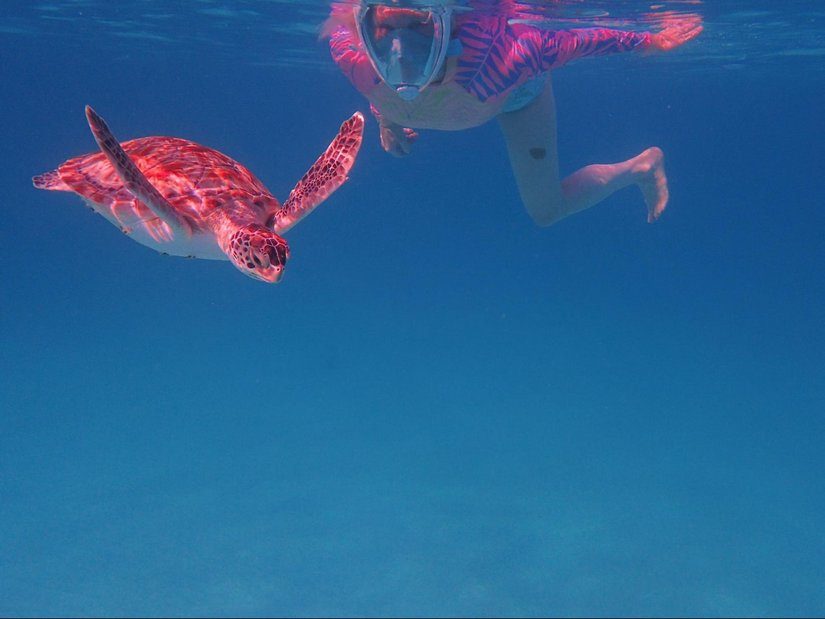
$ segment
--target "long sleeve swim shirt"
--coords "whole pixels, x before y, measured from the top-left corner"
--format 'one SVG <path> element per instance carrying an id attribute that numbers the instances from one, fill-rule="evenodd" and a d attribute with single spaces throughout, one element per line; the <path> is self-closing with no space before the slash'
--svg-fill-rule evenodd
<path id="1" fill-rule="evenodd" d="M 599 56 L 628 51 L 645 50 L 651 46 L 652 34 L 600 28 L 560 30 L 548 30 L 520 22 L 511 24 L 507 16 L 485 15 L 464 16 L 456 25 L 452 38 L 459 43 L 456 71 L 452 80 L 483 103 L 506 97 L 516 88 L 528 81 L 576 59 L 589 56 Z M 346 26 L 340 25 L 331 33 L 330 46 L 333 59 L 361 93 L 368 96 L 380 81 L 357 34 Z"/>

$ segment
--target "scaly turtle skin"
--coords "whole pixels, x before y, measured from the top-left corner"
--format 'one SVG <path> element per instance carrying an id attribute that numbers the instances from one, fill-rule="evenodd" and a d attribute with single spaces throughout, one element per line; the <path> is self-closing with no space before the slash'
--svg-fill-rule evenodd
<path id="1" fill-rule="evenodd" d="M 322 202 L 346 181 L 362 142 L 364 118 L 359 112 L 343 123 L 335 139 L 296 185 L 283 205 L 245 167 L 219 152 L 184 139 L 169 137 L 149 137 L 118 143 L 102 118 L 86 106 L 87 121 L 102 152 L 69 159 L 56 170 L 34 177 L 35 188 L 76 192 L 96 211 L 136 241 L 165 254 L 230 261 L 246 275 L 271 283 L 279 282 L 289 255 L 289 245 L 281 236 Z"/>

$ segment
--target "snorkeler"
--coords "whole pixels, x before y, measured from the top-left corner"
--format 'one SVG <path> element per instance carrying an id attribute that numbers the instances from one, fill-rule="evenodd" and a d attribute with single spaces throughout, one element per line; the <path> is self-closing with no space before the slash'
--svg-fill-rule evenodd
<path id="1" fill-rule="evenodd" d="M 364 2 L 354 7 L 350 4 L 335 6 L 324 28 L 334 60 L 361 93 L 366 96 L 379 123 L 382 148 L 395 156 L 408 155 L 417 135 L 413 128 L 457 130 L 478 126 L 496 117 L 503 132 L 522 201 L 536 224 L 546 226 L 598 203 L 620 189 L 634 183 L 641 189 L 648 209 L 648 222 L 656 220 L 668 203 L 668 190 L 662 150 L 654 146 L 620 163 L 588 165 L 562 180 L 558 164 L 555 101 L 549 72 L 577 58 L 631 51 L 651 53 L 671 50 L 696 37 L 702 30 L 700 16 L 668 17 L 660 33 L 622 31 L 603 28 L 549 30 L 533 26 L 505 11 L 483 12 L 447 6 L 404 8 L 390 4 Z M 498 6 L 511 6 L 511 2 L 501 1 Z"/>

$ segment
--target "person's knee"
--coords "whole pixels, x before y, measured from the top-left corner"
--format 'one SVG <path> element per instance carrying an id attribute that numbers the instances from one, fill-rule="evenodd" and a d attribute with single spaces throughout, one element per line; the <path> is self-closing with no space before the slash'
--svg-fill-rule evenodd
<path id="1" fill-rule="evenodd" d="M 554 204 L 547 204 L 546 202 L 539 206 L 533 206 L 529 204 L 525 205 L 532 220 L 538 227 L 548 227 L 556 223 L 564 217 L 563 209 L 559 208 Z"/>

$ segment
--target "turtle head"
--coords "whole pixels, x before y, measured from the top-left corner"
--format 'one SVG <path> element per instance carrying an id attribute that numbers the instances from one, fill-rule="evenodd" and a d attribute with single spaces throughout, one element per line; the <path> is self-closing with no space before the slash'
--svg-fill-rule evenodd
<path id="1" fill-rule="evenodd" d="M 260 224 L 250 224 L 238 228 L 229 238 L 226 253 L 235 266 L 241 271 L 250 277 L 270 283 L 277 283 L 282 277 L 289 254 L 289 248 L 286 240 Z"/>

